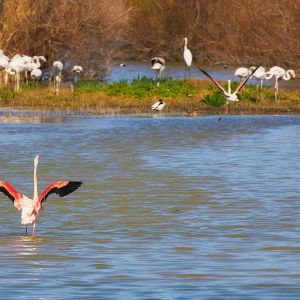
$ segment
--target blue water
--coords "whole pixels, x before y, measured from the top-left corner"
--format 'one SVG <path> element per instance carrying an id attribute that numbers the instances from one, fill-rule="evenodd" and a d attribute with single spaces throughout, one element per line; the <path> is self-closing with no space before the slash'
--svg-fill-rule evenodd
<path id="1" fill-rule="evenodd" d="M 40 154 L 38 181 L 40 192 L 54 181 L 64 179 L 81 180 L 85 183 L 79 190 L 63 199 L 51 194 L 38 222 L 35 237 L 27 236 L 20 222 L 20 214 L 5 195 L 0 194 L 0 299 L 262 299 L 298 299 L 300 294 L 300 184 L 298 163 L 300 158 L 300 116 L 225 116 L 220 123 L 216 116 L 190 118 L 178 117 L 90 117 L 73 116 L 61 122 L 21 123 L 0 123 L 0 177 L 28 196 L 32 196 L 33 159 L 36 152 Z"/>

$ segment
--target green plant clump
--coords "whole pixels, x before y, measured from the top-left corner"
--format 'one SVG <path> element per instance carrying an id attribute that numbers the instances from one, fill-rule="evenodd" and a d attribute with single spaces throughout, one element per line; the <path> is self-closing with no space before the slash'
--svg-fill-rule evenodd
<path id="1" fill-rule="evenodd" d="M 218 91 L 217 91 L 212 94 L 213 95 L 208 95 L 204 98 L 203 102 L 207 105 L 215 107 L 219 107 L 225 104 L 226 102 L 226 101 L 222 92 Z"/>
<path id="2" fill-rule="evenodd" d="M 134 79 L 130 82 L 125 80 L 113 83 L 106 86 L 104 90 L 107 95 L 112 96 L 131 96 L 136 98 L 151 97 L 155 96 L 164 97 L 183 97 L 192 96 L 196 94 L 196 89 L 189 83 L 185 81 L 179 80 L 174 80 L 170 78 L 165 78 L 160 81 L 160 86 L 157 86 L 156 80 L 150 78 L 144 77 Z"/>

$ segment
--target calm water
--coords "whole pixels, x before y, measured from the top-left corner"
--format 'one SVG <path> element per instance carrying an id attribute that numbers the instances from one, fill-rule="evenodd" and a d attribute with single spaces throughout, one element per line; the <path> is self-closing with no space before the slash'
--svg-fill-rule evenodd
<path id="1" fill-rule="evenodd" d="M 19 214 L 4 195 L 0 195 L 0 299 L 277 299 L 300 299 L 300 174 L 299 170 L 300 150 L 300 116 L 258 116 L 226 117 L 219 123 L 216 116 L 190 118 L 148 117 L 74 117 L 61 122 L 0 124 L 0 178 L 9 182 L 28 196 L 32 195 L 33 156 L 37 153 L 41 154 L 38 174 L 40 191 L 55 180 L 66 178 L 85 182 L 82 188 L 65 198 L 50 197 L 37 225 L 37 237 L 25 237 Z"/>
<path id="2" fill-rule="evenodd" d="M 155 78 L 155 74 L 151 67 L 151 63 L 141 62 L 136 62 L 132 61 L 130 62 L 126 62 L 126 67 L 121 67 L 116 63 L 110 67 L 110 73 L 103 79 L 109 82 L 114 82 L 122 80 L 126 80 L 131 81 L 132 79 L 145 76 L 151 78 Z M 217 80 L 233 80 L 237 81 L 240 79 L 234 75 L 235 71 L 237 67 L 231 66 L 225 69 L 219 66 L 201 66 L 206 70 Z M 163 72 L 161 77 L 170 77 L 176 79 L 184 79 L 185 68 L 183 63 L 170 63 L 166 62 L 166 68 Z M 300 90 L 299 78 L 295 78 L 297 79 L 287 81 L 283 80 L 280 80 L 279 86 L 284 89 L 295 90 Z M 191 77 L 201 79 L 207 79 L 207 77 L 199 71 L 198 67 L 194 64 L 191 69 Z M 274 86 L 274 78 L 264 81 L 264 85 L 269 86 Z M 254 79 L 249 80 L 249 84 L 256 85 L 257 81 Z"/>

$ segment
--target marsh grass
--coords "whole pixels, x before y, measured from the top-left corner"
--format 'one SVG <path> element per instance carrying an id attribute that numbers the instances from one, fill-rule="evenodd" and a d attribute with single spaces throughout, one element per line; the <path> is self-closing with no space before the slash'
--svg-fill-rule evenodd
<path id="1" fill-rule="evenodd" d="M 67 113 L 76 111 L 84 113 L 89 112 L 103 114 L 125 114 L 132 113 L 137 114 L 150 113 L 152 104 L 160 98 L 161 98 L 167 103 L 163 113 L 178 114 L 190 114 L 196 112 L 199 114 L 215 114 L 222 113 L 225 100 L 222 94 L 209 81 L 205 80 L 190 79 L 186 80 L 174 80 L 170 78 L 163 79 L 159 87 L 156 86 L 156 81 L 149 78 L 142 77 L 134 80 L 132 82 L 122 81 L 110 84 L 97 81 L 81 81 L 75 87 L 73 94 L 70 87 L 67 83 L 61 90 L 59 95 L 55 95 L 54 87 L 34 83 L 30 86 L 22 84 L 21 93 L 17 94 L 13 92 L 12 87 L 0 88 L 0 107 L 25 108 L 49 111 L 55 111 Z M 240 101 L 230 106 L 229 111 L 236 114 L 245 113 L 253 113 L 257 114 L 270 113 L 300 113 L 300 94 L 296 91 L 281 91 L 278 102 L 274 100 L 274 93 L 272 88 L 265 88 L 257 90 L 254 86 L 245 86 L 239 96 Z M 234 89 L 238 83 L 232 83 L 232 89 Z M 225 87 L 227 83 L 223 83 Z"/>

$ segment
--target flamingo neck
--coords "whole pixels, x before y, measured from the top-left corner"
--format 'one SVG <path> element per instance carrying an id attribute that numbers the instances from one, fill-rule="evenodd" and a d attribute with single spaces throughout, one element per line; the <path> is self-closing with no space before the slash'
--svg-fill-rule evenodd
<path id="1" fill-rule="evenodd" d="M 33 199 L 36 200 L 38 199 L 38 193 L 37 178 L 37 164 L 35 164 L 34 167 L 34 192 Z"/>
<path id="2" fill-rule="evenodd" d="M 289 80 L 293 77 L 294 79 L 294 71 L 293 70 L 289 70 L 287 71 L 286 71 L 283 77 L 284 80 Z"/>

